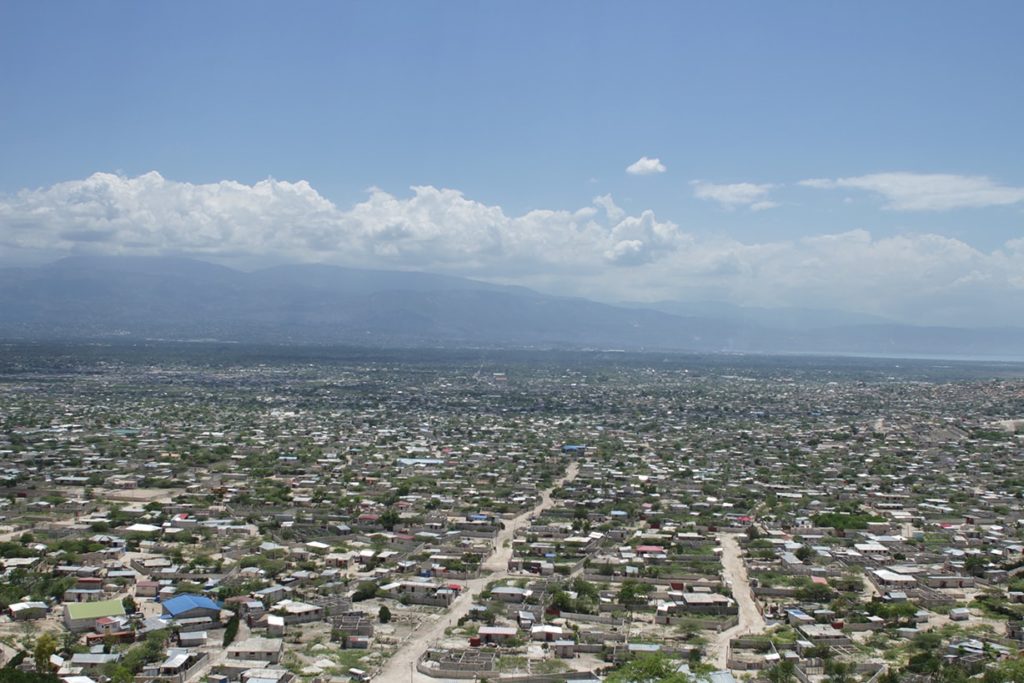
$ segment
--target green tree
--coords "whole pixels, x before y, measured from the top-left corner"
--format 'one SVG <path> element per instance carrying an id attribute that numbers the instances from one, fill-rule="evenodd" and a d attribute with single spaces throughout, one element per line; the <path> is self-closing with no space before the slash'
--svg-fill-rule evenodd
<path id="1" fill-rule="evenodd" d="M 799 600 L 807 602 L 825 603 L 831 600 L 835 595 L 834 591 L 826 585 L 812 583 L 797 589 L 796 596 Z"/>
<path id="2" fill-rule="evenodd" d="M 33 653 L 36 671 L 42 673 L 51 671 L 50 658 L 56 651 L 59 644 L 57 637 L 51 631 L 46 631 L 39 636 L 35 642 Z"/>
<path id="3" fill-rule="evenodd" d="M 169 634 L 167 631 L 160 630 L 158 631 L 152 631 L 147 634 L 142 646 L 144 663 L 151 663 L 160 659 L 164 653 L 165 644 Z"/>
<path id="4" fill-rule="evenodd" d="M 578 598 L 583 598 L 595 601 L 599 599 L 599 592 L 596 585 L 580 577 L 575 577 L 571 584 L 571 589 L 577 593 Z"/>
<path id="5" fill-rule="evenodd" d="M 623 582 L 617 595 L 617 600 L 619 604 L 631 609 L 646 602 L 646 597 L 650 590 L 649 585 L 640 582 L 633 579 L 628 579 Z"/>
<path id="6" fill-rule="evenodd" d="M 892 668 L 888 668 L 881 676 L 879 679 L 879 683 L 900 683 L 900 677 L 898 673 Z"/>
<path id="7" fill-rule="evenodd" d="M 987 560 L 982 555 L 971 555 L 966 558 L 964 562 L 964 570 L 968 573 L 974 576 L 983 576 L 988 564 Z"/>
<path id="8" fill-rule="evenodd" d="M 795 666 L 792 661 L 786 660 L 778 663 L 767 670 L 765 675 L 769 683 L 790 683 L 796 680 L 794 671 Z"/>
<path id="9" fill-rule="evenodd" d="M 65 653 L 72 652 L 78 644 L 79 636 L 73 632 L 67 631 L 63 633 L 61 640 L 60 650 Z"/>
<path id="10" fill-rule="evenodd" d="M 550 606 L 561 611 L 569 612 L 573 611 L 573 602 L 569 593 L 563 590 L 557 590 L 552 595 Z"/>
<path id="11" fill-rule="evenodd" d="M 608 683 L 646 683 L 654 681 L 661 683 L 692 683 L 693 679 L 684 673 L 677 672 L 678 665 L 662 653 L 654 653 L 642 655 L 628 662 L 604 679 Z"/>
<path id="12" fill-rule="evenodd" d="M 359 602 L 375 597 L 378 591 L 378 584 L 372 581 L 365 581 L 360 583 L 352 596 L 352 602 Z"/>
<path id="13" fill-rule="evenodd" d="M 133 597 L 129 595 L 122 599 L 122 603 L 126 613 L 131 615 L 137 611 L 137 605 Z"/>
<path id="14" fill-rule="evenodd" d="M 390 622 L 392 615 L 390 609 L 385 605 L 381 605 L 378 611 L 378 619 L 380 623 L 385 624 Z"/>
<path id="15" fill-rule="evenodd" d="M 1016 683 L 1024 680 L 1024 659 L 1020 658 L 1008 659 L 993 666 L 985 672 L 982 679 L 983 683 Z"/>
<path id="16" fill-rule="evenodd" d="M 828 683 L 848 683 L 853 680 L 854 666 L 852 663 L 841 662 L 830 658 L 825 665 L 825 671 Z"/>
<path id="17" fill-rule="evenodd" d="M 391 531 L 400 520 L 399 512 L 392 508 L 387 508 L 379 517 L 378 521 L 384 529 Z"/>
<path id="18" fill-rule="evenodd" d="M 924 675 L 936 674 L 939 670 L 941 666 L 941 660 L 934 651 L 922 651 L 910 656 L 906 669 L 912 673 Z"/>
<path id="19" fill-rule="evenodd" d="M 15 666 L 11 666 L 9 661 L 4 667 L 0 668 L 0 683 L 60 683 L 60 679 L 56 676 L 50 673 L 41 673 L 25 672 L 20 670 Z"/>
<path id="20" fill-rule="evenodd" d="M 223 647 L 230 646 L 237 636 L 240 624 L 240 618 L 238 614 L 234 614 L 226 624 L 222 642 Z"/>

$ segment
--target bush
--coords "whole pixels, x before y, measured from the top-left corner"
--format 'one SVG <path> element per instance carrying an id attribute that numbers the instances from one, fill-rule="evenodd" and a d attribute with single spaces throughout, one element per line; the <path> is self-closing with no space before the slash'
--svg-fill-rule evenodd
<path id="1" fill-rule="evenodd" d="M 377 583 L 370 581 L 366 581 L 359 584 L 352 597 L 352 602 L 358 602 L 367 600 L 376 597 L 379 588 Z"/>
<path id="2" fill-rule="evenodd" d="M 126 613 L 131 615 L 137 611 L 137 604 L 132 596 L 127 596 L 122 599 L 122 603 Z"/>
<path id="3" fill-rule="evenodd" d="M 853 513 L 853 514 L 838 512 L 824 513 L 813 516 L 812 520 L 817 527 L 830 527 L 839 530 L 859 530 L 866 529 L 869 522 L 879 522 L 884 521 L 884 518 L 874 515 L 862 513 Z"/>
<path id="4" fill-rule="evenodd" d="M 811 584 L 799 588 L 796 593 L 796 597 L 800 600 L 806 602 L 825 603 L 830 601 L 835 597 L 835 593 L 827 586 L 819 584 Z"/>
<path id="5" fill-rule="evenodd" d="M 8 665 L 0 669 L 0 683 L 60 683 L 60 679 L 55 675 L 47 673 L 34 673 L 24 672 L 12 666 Z"/>
<path id="6" fill-rule="evenodd" d="M 239 629 L 240 617 L 236 614 L 230 618 L 225 627 L 223 639 L 223 646 L 226 647 L 232 643 L 236 637 Z"/>

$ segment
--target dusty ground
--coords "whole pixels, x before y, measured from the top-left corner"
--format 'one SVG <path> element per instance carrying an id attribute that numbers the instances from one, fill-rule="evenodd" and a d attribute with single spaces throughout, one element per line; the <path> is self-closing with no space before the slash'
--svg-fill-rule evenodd
<path id="1" fill-rule="evenodd" d="M 732 587 L 732 594 L 739 607 L 738 624 L 716 635 L 708 647 L 707 659 L 719 669 L 725 669 L 729 642 L 732 638 L 763 632 L 767 626 L 758 609 L 750 587 L 749 581 L 736 535 L 732 534 L 721 534 L 719 540 L 723 551 L 722 556 L 723 576 Z"/>
<path id="2" fill-rule="evenodd" d="M 175 497 L 183 495 L 186 490 L 181 488 L 173 489 L 154 488 L 118 489 L 95 488 L 93 497 L 108 500 L 145 503 L 149 502 L 172 503 Z"/>
<path id="3" fill-rule="evenodd" d="M 456 624 L 460 618 L 466 615 L 473 603 L 472 596 L 485 588 L 488 583 L 508 577 L 507 565 L 512 553 L 511 540 L 516 529 L 552 506 L 551 491 L 578 476 L 579 464 L 574 462 L 569 465 L 564 476 L 549 489 L 542 493 L 540 502 L 533 508 L 506 522 L 505 527 L 497 536 L 492 554 L 482 562 L 483 575 L 478 578 L 462 582 L 464 590 L 448 609 L 446 613 L 420 623 L 405 641 L 401 643 L 397 652 L 384 666 L 375 678 L 382 681 L 413 681 L 436 683 L 437 679 L 430 678 L 415 671 L 415 663 L 424 650 L 445 636 L 445 629 Z"/>

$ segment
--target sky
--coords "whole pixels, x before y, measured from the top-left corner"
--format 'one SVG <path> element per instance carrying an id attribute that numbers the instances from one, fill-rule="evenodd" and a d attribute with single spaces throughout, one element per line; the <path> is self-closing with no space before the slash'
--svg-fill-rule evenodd
<path id="1" fill-rule="evenodd" d="M 1024 4 L 1017 2 L 428 2 L 0 2 L 0 266 L 33 265 L 76 253 L 187 255 L 246 269 L 290 261 L 449 273 L 604 301 L 720 301 L 749 306 L 826 308 L 869 313 L 916 324 L 1017 325 L 1024 315 L 1024 46 Z"/>

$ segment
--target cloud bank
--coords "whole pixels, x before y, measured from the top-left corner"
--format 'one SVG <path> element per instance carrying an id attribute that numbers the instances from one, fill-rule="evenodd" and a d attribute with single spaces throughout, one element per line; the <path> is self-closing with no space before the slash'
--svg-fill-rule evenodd
<path id="1" fill-rule="evenodd" d="M 646 210 L 631 215 L 606 194 L 575 210 L 537 210 L 511 217 L 499 206 L 474 201 L 455 190 L 419 185 L 403 196 L 372 188 L 365 200 L 349 208 L 338 207 L 304 181 L 291 182 L 269 179 L 250 185 L 229 181 L 199 185 L 169 180 L 154 172 L 134 178 L 102 173 L 0 198 L 0 255 L 8 264 L 27 252 L 57 256 L 73 253 L 189 255 L 236 265 L 281 262 L 318 262 L 352 266 L 428 270 L 529 286 L 548 292 L 614 301 L 677 299 L 716 300 L 763 306 L 797 305 L 863 311 L 918 323 L 1017 324 L 1024 312 L 1024 240 L 1013 240 L 992 251 L 982 251 L 956 239 L 931 233 L 879 238 L 864 229 L 788 240 L 745 243 L 733 239 L 700 237 Z M 767 186 L 700 186 L 712 201 L 752 207 L 766 196 Z"/>

